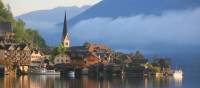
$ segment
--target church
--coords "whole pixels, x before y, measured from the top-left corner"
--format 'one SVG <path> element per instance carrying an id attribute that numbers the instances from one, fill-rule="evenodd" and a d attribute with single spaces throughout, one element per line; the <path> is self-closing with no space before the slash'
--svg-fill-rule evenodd
<path id="1" fill-rule="evenodd" d="M 104 62 L 105 60 L 103 59 L 106 59 L 106 62 L 109 62 L 110 59 L 108 59 L 110 55 L 111 51 L 108 50 L 110 49 L 106 46 L 101 44 L 88 44 L 86 47 L 85 45 L 81 46 L 70 46 L 70 41 L 68 33 L 66 11 L 64 17 L 63 29 L 61 39 L 61 44 L 64 48 L 68 49 L 63 53 L 63 52 L 55 56 L 54 60 L 54 64 L 69 64 L 71 62 L 75 62 L 77 64 L 82 66 L 83 65 L 87 65 L 87 66 L 98 63 L 99 61 L 100 60 Z"/>
<path id="2" fill-rule="evenodd" d="M 64 17 L 63 30 L 61 38 L 61 45 L 65 48 L 69 48 L 70 46 L 70 42 L 67 28 L 67 22 L 66 11 Z M 53 62 L 55 63 L 53 64 L 63 64 L 70 63 L 70 58 L 67 54 L 63 53 L 59 53 L 61 54 L 56 55 Z"/>
<path id="3" fill-rule="evenodd" d="M 70 42 L 67 28 L 67 22 L 66 13 L 65 11 L 64 22 L 63 27 L 63 31 L 61 39 L 61 43 L 65 48 L 69 48 L 70 46 Z"/>

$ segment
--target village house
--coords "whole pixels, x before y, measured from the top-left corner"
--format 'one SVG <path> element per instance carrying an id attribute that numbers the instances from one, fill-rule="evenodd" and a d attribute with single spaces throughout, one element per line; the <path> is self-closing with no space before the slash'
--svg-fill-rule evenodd
<path id="1" fill-rule="evenodd" d="M 9 72 L 13 67 L 17 66 L 22 71 L 27 71 L 28 69 L 29 64 L 30 66 L 31 60 L 31 51 L 29 47 L 27 46 L 29 45 L 23 44 L 18 44 L 12 43 L 13 35 L 14 37 L 13 29 L 10 22 L 1 22 L 0 25 L 0 56 L 1 54 L 0 59 L 2 62 L 2 64 L 4 64 L 8 70 Z"/>
<path id="2" fill-rule="evenodd" d="M 70 56 L 72 64 L 75 64 L 80 66 L 84 66 L 85 65 L 85 61 L 84 60 L 89 53 L 87 49 L 83 46 L 72 46 L 74 47 L 69 47 L 67 50 L 67 54 Z"/>
<path id="3" fill-rule="evenodd" d="M 61 53 L 62 54 L 57 54 L 59 55 L 55 56 L 54 60 L 54 64 L 69 64 L 71 62 L 70 58 L 67 54 Z"/>
<path id="4" fill-rule="evenodd" d="M 90 44 L 89 48 L 88 46 L 88 51 L 91 53 L 87 55 L 86 59 L 86 63 L 88 66 L 96 63 L 101 62 L 104 64 L 108 64 L 110 61 L 111 52 L 109 48 L 108 47 L 104 45 Z"/>
<path id="5" fill-rule="evenodd" d="M 106 45 L 100 44 L 89 44 L 88 49 L 89 52 L 97 52 L 101 51 L 106 53 L 110 52 L 110 50 Z"/>
<path id="6" fill-rule="evenodd" d="M 53 48 L 52 47 L 48 47 L 46 48 L 42 48 L 41 47 L 40 52 L 42 52 L 44 59 L 45 60 L 51 61 L 48 63 L 52 65 L 53 65 L 52 61 L 53 63 L 52 51 L 53 53 Z"/>
<path id="7" fill-rule="evenodd" d="M 40 50 L 34 49 L 33 49 L 31 53 L 31 66 L 40 66 L 43 61 L 44 61 L 45 57 L 45 56 Z"/>
<path id="8" fill-rule="evenodd" d="M 102 63 L 107 64 L 110 60 L 110 52 L 109 47 L 108 49 L 105 45 L 89 44 L 88 46 L 82 45 L 84 46 L 75 46 L 68 48 L 67 52 L 70 56 L 73 62 L 74 62 L 80 66 L 89 66 L 95 64 L 99 62 L 104 62 Z"/>
<path id="9" fill-rule="evenodd" d="M 15 65 L 19 66 L 20 70 L 25 71 L 29 70 L 28 69 L 29 64 L 30 66 L 31 60 L 31 52 L 28 46 L 24 44 L 2 44 L 0 45 L 1 55 L 2 55 L 0 59 L 5 62 L 4 63 L 7 67 L 8 65 L 8 69 L 13 69 L 11 68 Z"/>

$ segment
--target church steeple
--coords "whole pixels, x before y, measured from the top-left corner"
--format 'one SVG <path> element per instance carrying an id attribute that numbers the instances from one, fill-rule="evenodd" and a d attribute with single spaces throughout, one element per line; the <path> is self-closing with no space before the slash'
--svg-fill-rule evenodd
<path id="1" fill-rule="evenodd" d="M 65 10 L 64 22 L 63 26 L 63 30 L 61 42 L 65 48 L 69 47 L 69 39 L 68 35 L 67 31 L 68 33 L 67 28 L 67 23 L 66 12 Z"/>
<path id="2" fill-rule="evenodd" d="M 66 13 L 65 11 L 64 21 L 63 28 L 63 32 L 62 37 L 64 38 L 67 34 L 67 22 L 66 17 Z"/>

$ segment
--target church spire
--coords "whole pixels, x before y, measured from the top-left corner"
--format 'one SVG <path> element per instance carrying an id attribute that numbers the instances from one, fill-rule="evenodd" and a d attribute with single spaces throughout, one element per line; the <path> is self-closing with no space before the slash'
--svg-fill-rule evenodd
<path id="1" fill-rule="evenodd" d="M 66 35 L 67 37 L 67 21 L 66 14 L 66 10 L 65 13 L 64 20 L 63 29 L 63 33 L 62 37 L 65 38 Z"/>
<path id="2" fill-rule="evenodd" d="M 67 21 L 66 12 L 65 10 L 64 22 L 63 26 L 63 30 L 61 42 L 62 44 L 65 48 L 69 47 L 69 38 L 67 32 Z"/>

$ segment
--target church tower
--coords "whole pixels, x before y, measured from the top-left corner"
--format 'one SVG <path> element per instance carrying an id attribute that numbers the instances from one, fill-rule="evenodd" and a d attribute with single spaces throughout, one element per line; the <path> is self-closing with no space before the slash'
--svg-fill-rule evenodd
<path id="1" fill-rule="evenodd" d="M 67 31 L 68 33 L 67 28 L 67 24 L 66 13 L 65 11 L 64 22 L 63 27 L 63 31 L 61 40 L 61 44 L 66 48 L 68 48 L 70 45 L 69 37 Z"/>

